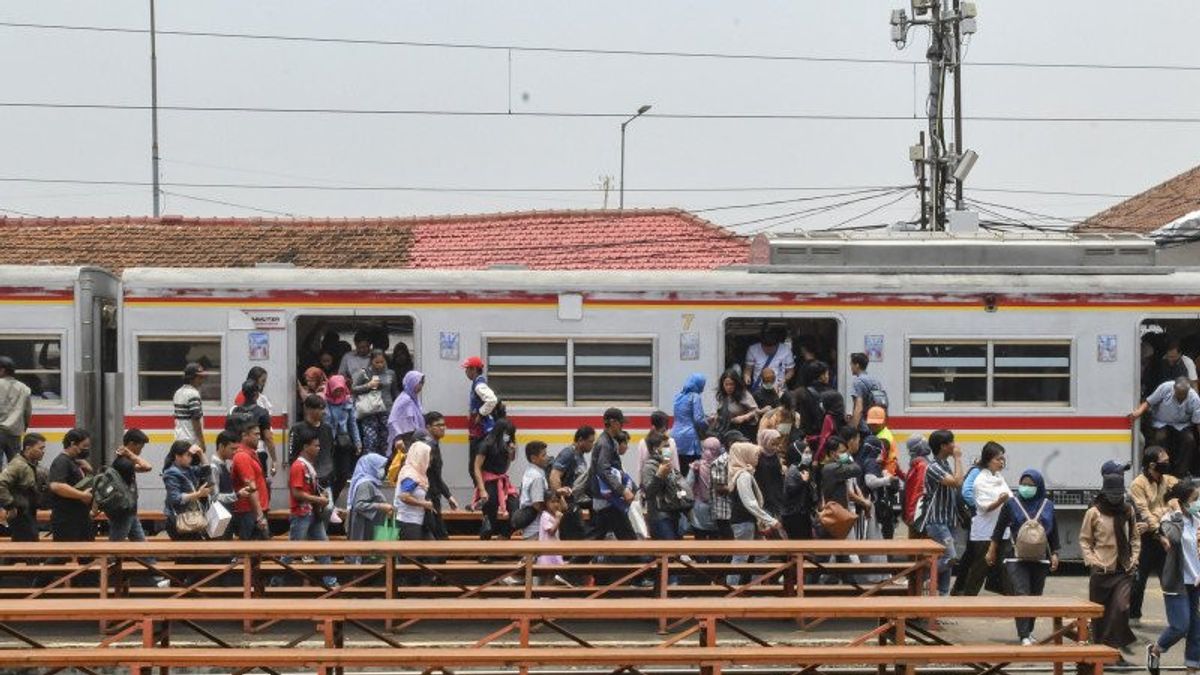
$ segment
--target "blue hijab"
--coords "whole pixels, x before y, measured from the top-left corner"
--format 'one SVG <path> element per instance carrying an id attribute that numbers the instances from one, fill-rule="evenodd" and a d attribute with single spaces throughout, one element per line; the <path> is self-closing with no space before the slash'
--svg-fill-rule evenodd
<path id="1" fill-rule="evenodd" d="M 682 390 L 674 397 L 674 405 L 676 408 L 688 402 L 692 395 L 701 395 L 706 384 L 706 376 L 702 373 L 693 373 L 687 379 Z"/>
<path id="2" fill-rule="evenodd" d="M 359 486 L 365 482 L 372 484 L 381 489 L 388 459 L 382 455 L 371 452 L 365 452 L 357 462 L 351 480 L 347 498 L 351 505 L 353 504 L 354 496 Z"/>
<path id="3" fill-rule="evenodd" d="M 1051 530 L 1055 522 L 1055 504 L 1047 498 L 1044 478 L 1038 470 L 1028 469 L 1020 475 L 1022 480 L 1027 477 L 1034 482 L 1036 489 L 1034 497 L 1028 500 L 1021 498 L 1018 491 L 1014 491 L 1014 499 L 1007 504 L 1012 516 L 1011 527 L 1014 533 L 1026 520 L 1026 513 L 1031 517 L 1036 516 L 1040 508 L 1042 513 L 1038 518 L 1048 534 Z"/>

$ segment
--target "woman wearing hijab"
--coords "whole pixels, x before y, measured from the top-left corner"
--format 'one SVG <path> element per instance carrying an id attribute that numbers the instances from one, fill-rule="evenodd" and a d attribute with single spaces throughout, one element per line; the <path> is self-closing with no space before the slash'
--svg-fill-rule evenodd
<path id="1" fill-rule="evenodd" d="M 327 385 L 327 375 L 320 367 L 314 366 L 306 369 L 302 380 L 297 383 L 297 389 L 298 399 L 301 404 L 310 395 L 314 394 L 324 398 Z"/>
<path id="2" fill-rule="evenodd" d="M 692 492 L 694 503 L 690 518 L 693 535 L 697 539 L 718 539 L 717 526 L 712 515 L 711 492 L 711 471 L 713 462 L 724 452 L 720 440 L 714 437 L 706 437 L 701 443 L 701 456 L 692 466 L 693 470 L 685 477 L 685 482 Z"/>
<path id="3" fill-rule="evenodd" d="M 1021 475 L 1014 498 L 1010 499 L 1000 511 L 986 555 L 987 565 L 993 566 L 1002 558 L 1009 583 L 1008 592 L 1015 596 L 1042 596 L 1048 574 L 1057 570 L 1059 562 L 1058 553 L 1060 546 L 1054 503 L 1047 498 L 1044 480 L 1040 472 L 1029 468 Z M 1016 558 L 1012 546 L 1022 526 L 1032 518 L 1041 524 L 1047 540 L 1046 554 L 1037 560 Z M 1023 646 L 1035 644 L 1032 636 L 1035 618 L 1016 618 L 1016 631 Z"/>
<path id="4" fill-rule="evenodd" d="M 1084 515 L 1079 534 L 1079 540 L 1084 562 L 1090 570 L 1089 600 L 1104 606 L 1103 617 L 1092 622 L 1093 642 L 1121 649 L 1136 640 L 1129 626 L 1129 615 L 1132 579 L 1140 551 L 1140 538 L 1137 531 L 1134 511 L 1126 500 L 1123 474 L 1116 472 L 1103 474 L 1102 489 Z"/>
<path id="5" fill-rule="evenodd" d="M 414 442 L 409 448 L 399 475 L 394 505 L 401 540 L 412 540 L 433 539 L 432 534 L 426 526 L 426 513 L 433 510 L 433 503 L 427 497 L 429 482 L 427 471 L 430 461 L 431 449 L 429 445 L 423 442 Z"/>
<path id="6" fill-rule="evenodd" d="M 815 461 L 822 464 L 824 459 L 822 454 L 825 450 L 828 439 L 837 435 L 846 424 L 845 399 L 838 391 L 830 389 L 821 394 L 821 403 L 825 413 L 821 423 L 817 441 L 818 452 Z"/>
<path id="7" fill-rule="evenodd" d="M 332 451 L 334 469 L 333 494 L 335 501 L 341 493 L 341 489 L 354 472 L 356 459 L 362 454 L 363 445 L 350 392 L 350 388 L 344 376 L 334 375 L 328 379 L 325 392 L 326 405 L 325 418 L 332 428 L 334 441 Z M 352 495 L 347 500 L 348 504 L 352 502 Z"/>
<path id="8" fill-rule="evenodd" d="M 761 429 L 757 437 L 758 445 L 761 449 L 761 455 L 755 469 L 754 478 L 762 494 L 764 510 L 777 519 L 782 516 L 784 504 L 784 467 L 782 461 L 785 439 L 777 429 Z"/>
<path id="9" fill-rule="evenodd" d="M 348 495 L 348 514 L 347 539 L 357 541 L 367 541 L 373 538 L 375 527 L 382 524 L 395 510 L 383 494 L 384 473 L 386 468 L 386 457 L 373 453 L 366 453 L 359 458 L 351 478 Z"/>
<path id="10" fill-rule="evenodd" d="M 403 391 L 396 398 L 391 408 L 387 422 L 388 428 L 387 447 L 393 447 L 396 438 L 402 438 L 407 446 L 412 443 L 414 431 L 425 431 L 424 412 L 421 407 L 420 396 L 426 378 L 420 371 L 412 370 L 403 376 Z"/>
<path id="11" fill-rule="evenodd" d="M 759 446 L 744 442 L 737 442 L 732 445 L 729 454 L 729 478 L 731 506 L 731 525 L 735 540 L 754 540 L 756 530 L 766 531 L 779 528 L 779 521 L 763 508 L 763 495 L 754 478 L 755 471 L 763 452 Z M 741 575 L 732 574 L 726 578 L 730 586 L 740 584 Z M 734 556 L 731 562 L 735 565 L 747 563 L 748 555 Z"/>
<path id="12" fill-rule="evenodd" d="M 706 383 L 706 376 L 701 373 L 693 373 L 688 378 L 682 390 L 675 396 L 673 408 L 674 422 L 669 435 L 674 441 L 678 455 L 681 474 L 685 477 L 689 475 L 690 465 L 702 456 L 701 440 L 705 435 L 708 426 L 702 400 L 702 393 Z"/>
<path id="13" fill-rule="evenodd" d="M 382 350 L 374 349 L 369 353 L 367 366 L 353 374 L 352 385 L 352 393 L 356 399 L 370 397 L 369 412 L 356 411 L 361 432 L 365 451 L 385 455 L 389 448 L 388 441 L 388 414 L 392 407 L 397 394 L 397 383 L 394 371 L 387 367 L 387 358 Z M 378 400 L 373 399 L 378 394 Z"/>

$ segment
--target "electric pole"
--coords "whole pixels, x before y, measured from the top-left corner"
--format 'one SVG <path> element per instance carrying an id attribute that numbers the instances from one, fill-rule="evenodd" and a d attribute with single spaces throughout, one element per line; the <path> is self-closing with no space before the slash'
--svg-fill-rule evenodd
<path id="1" fill-rule="evenodd" d="M 909 149 L 922 194 L 922 228 L 936 231 L 945 230 L 947 225 L 947 188 L 950 181 L 955 184 L 955 212 L 963 211 L 963 183 L 978 157 L 975 151 L 963 151 L 962 134 L 961 56 L 963 36 L 975 33 L 977 9 L 974 2 L 959 0 L 911 0 L 912 19 L 903 8 L 891 12 L 891 39 L 898 48 L 905 48 L 909 31 L 914 26 L 928 26 L 930 34 L 930 43 L 926 55 L 929 66 L 929 89 L 926 107 L 928 126 L 928 140 L 923 135 L 920 144 Z M 954 92 L 954 143 L 948 143 L 945 131 L 945 110 L 948 74 L 951 75 Z M 928 200 L 925 191 L 926 167 L 928 171 Z"/>
<path id="2" fill-rule="evenodd" d="M 153 214 L 156 219 L 161 216 L 161 208 L 160 173 L 159 164 L 160 160 L 158 138 L 158 117 L 156 31 L 155 0 L 149 0 L 150 10 L 150 45 L 152 137 L 151 151 L 152 155 L 152 180 L 153 202 Z"/>

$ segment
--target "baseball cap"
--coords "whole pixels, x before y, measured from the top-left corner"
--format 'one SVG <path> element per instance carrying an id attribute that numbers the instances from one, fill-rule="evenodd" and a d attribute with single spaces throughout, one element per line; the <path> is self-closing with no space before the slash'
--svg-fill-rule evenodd
<path id="1" fill-rule="evenodd" d="M 473 368 L 484 369 L 484 363 L 481 357 L 477 356 L 470 356 L 461 363 L 461 368 Z"/>
<path id="2" fill-rule="evenodd" d="M 1101 469 L 1102 476 L 1105 476 L 1115 474 L 1119 475 L 1130 470 L 1131 466 L 1129 463 L 1123 463 L 1116 460 L 1108 460 L 1103 465 Z"/>
<path id="3" fill-rule="evenodd" d="M 906 447 L 911 456 L 924 456 L 932 453 L 931 447 L 921 434 L 915 434 L 906 439 Z"/>
<path id="4" fill-rule="evenodd" d="M 626 420 L 622 410 L 614 407 L 612 408 L 608 408 L 603 414 L 603 422 L 616 421 L 624 424 Z"/>
<path id="5" fill-rule="evenodd" d="M 205 370 L 201 364 L 194 362 L 186 364 L 183 375 L 184 379 L 189 380 L 201 374 L 204 374 Z"/>
<path id="6" fill-rule="evenodd" d="M 869 424 L 883 424 L 886 420 L 886 413 L 885 409 L 879 406 L 873 406 L 867 411 L 866 422 Z"/>

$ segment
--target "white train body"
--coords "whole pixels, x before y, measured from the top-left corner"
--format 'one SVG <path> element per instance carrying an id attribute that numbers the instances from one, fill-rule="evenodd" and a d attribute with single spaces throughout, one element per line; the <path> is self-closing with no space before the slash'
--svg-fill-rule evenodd
<path id="1" fill-rule="evenodd" d="M 1198 319 L 1200 297 L 1179 292 L 1200 287 L 1200 272 L 1155 270 L 1142 274 L 980 274 L 758 273 L 744 269 L 705 272 L 365 271 L 246 269 L 127 269 L 120 278 L 115 400 L 122 401 L 119 424 L 146 429 L 153 441 L 147 451 L 156 465 L 172 439 L 172 407 L 164 392 L 178 386 L 179 372 L 157 369 L 154 363 L 201 355 L 216 367 L 205 402 L 206 432 L 215 437 L 249 367 L 265 367 L 277 438 L 298 413 L 295 387 L 301 326 L 364 317 L 389 317 L 412 330 L 404 338 L 426 378 L 422 407 L 447 414 L 446 476 L 463 497 L 467 491 L 465 420 L 468 384 L 458 363 L 467 355 L 482 354 L 523 442 L 537 438 L 562 448 L 580 424 L 599 425 L 600 412 L 611 403 L 625 408 L 635 440 L 644 432 L 652 409 L 672 410 L 672 400 L 691 372 L 707 375 L 706 405 L 712 408 L 717 375 L 727 363 L 727 342 L 760 322 L 808 322 L 835 330 L 836 382 L 847 395 L 849 353 L 869 350 L 875 359 L 869 370 L 882 382 L 890 398 L 890 426 L 900 439 L 942 427 L 954 429 L 969 458 L 989 439 L 1008 448 L 1008 478 L 1014 483 L 1025 467 L 1041 470 L 1070 522 L 1099 483 L 1099 467 L 1106 459 L 1134 460 L 1137 442 L 1125 415 L 1139 399 L 1141 329 L 1144 320 Z M 83 309 L 73 302 L 33 307 L 14 303 L 3 304 L 5 331 L 61 334 L 65 361 L 83 367 L 76 353 Z M 153 508 L 162 502 L 161 482 L 156 472 L 141 476 L 142 509 Z M 55 420 L 79 414 L 79 384 L 68 386 Z M 552 390 L 554 400 L 523 401 L 515 390 Z M 275 507 L 287 505 L 283 472 L 273 481 Z M 1041 400 L 1013 401 L 1013 390 L 1036 389 Z M 1077 527 L 1066 522 L 1063 534 L 1072 547 Z M 44 283 L 61 291 L 70 285 L 47 277 Z M 41 274 L 9 269 L 2 274 Z"/>

